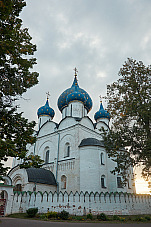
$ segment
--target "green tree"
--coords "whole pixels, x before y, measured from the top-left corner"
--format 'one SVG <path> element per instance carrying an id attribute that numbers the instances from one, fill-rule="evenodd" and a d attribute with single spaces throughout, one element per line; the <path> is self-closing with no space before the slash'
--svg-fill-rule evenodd
<path id="1" fill-rule="evenodd" d="M 0 175 L 5 174 L 7 169 L 2 163 L 2 161 L 6 161 L 8 156 L 24 159 L 27 153 L 26 147 L 27 143 L 31 143 L 31 144 L 35 142 L 35 138 L 33 135 L 34 130 L 35 122 L 28 122 L 28 120 L 22 117 L 22 113 L 18 113 L 18 107 L 15 103 L 16 100 L 21 97 L 23 93 L 27 91 L 28 88 L 30 88 L 38 83 L 38 73 L 32 71 L 33 65 L 36 64 L 36 58 L 33 58 L 32 56 L 36 50 L 36 46 L 31 43 L 31 37 L 28 32 L 28 29 L 22 27 L 22 20 L 18 17 L 23 8 L 27 4 L 22 0 L 2 0 L 0 3 L 0 70 Z"/>
<path id="2" fill-rule="evenodd" d="M 109 132 L 104 134 L 105 146 L 107 150 L 108 154 L 113 160 L 117 162 L 117 167 L 111 172 L 115 173 L 116 172 L 121 174 L 125 182 L 127 181 L 128 171 L 129 166 L 136 166 L 140 164 L 142 165 L 142 172 L 143 176 L 147 179 L 151 176 L 151 67 L 150 65 L 146 67 L 141 61 L 137 62 L 136 60 L 130 59 L 128 59 L 120 70 L 119 75 L 120 78 L 115 82 L 107 86 L 107 90 L 108 110 L 110 112 L 112 119 L 112 126 Z M 121 148 L 126 148 L 126 150 L 121 150 Z"/>

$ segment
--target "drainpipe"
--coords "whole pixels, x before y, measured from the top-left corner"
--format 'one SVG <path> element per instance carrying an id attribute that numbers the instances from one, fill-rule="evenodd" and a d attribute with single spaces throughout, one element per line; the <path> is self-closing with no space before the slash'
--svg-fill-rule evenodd
<path id="1" fill-rule="evenodd" d="M 35 150 L 36 146 L 36 142 L 35 140 L 34 149 L 34 156 L 35 154 Z"/>
<path id="2" fill-rule="evenodd" d="M 59 188 L 58 175 L 58 166 L 59 152 L 60 139 L 60 135 L 58 132 L 58 146 L 57 157 L 56 170 L 56 176 L 57 190 L 57 195 L 59 192 Z"/>
<path id="3" fill-rule="evenodd" d="M 36 146 L 37 138 L 37 134 L 38 136 L 37 131 L 35 135 L 36 138 L 34 146 L 34 156 L 35 154 Z"/>

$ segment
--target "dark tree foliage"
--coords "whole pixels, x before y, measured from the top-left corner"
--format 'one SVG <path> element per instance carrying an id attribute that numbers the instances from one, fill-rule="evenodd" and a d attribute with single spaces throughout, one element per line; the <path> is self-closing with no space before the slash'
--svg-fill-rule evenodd
<path id="1" fill-rule="evenodd" d="M 28 155 L 30 156 L 26 156 L 24 159 L 24 161 L 21 165 L 20 163 L 20 168 L 25 168 L 26 169 L 32 167 L 36 168 L 40 168 L 44 162 L 45 161 L 41 160 L 40 156 L 36 155 Z"/>
<path id="2" fill-rule="evenodd" d="M 28 28 L 22 28 L 22 20 L 18 17 L 23 7 L 27 4 L 22 0 L 2 0 L 0 3 L 0 27 L 1 31 L 0 48 L 0 87 L 0 96 L 7 99 L 13 96 L 21 95 L 29 88 L 38 83 L 37 76 L 38 78 L 38 73 L 29 71 L 36 63 L 36 58 L 31 57 L 29 58 L 25 56 L 29 55 L 33 55 L 36 50 L 36 46 L 31 43 L 31 37 L 28 32 Z"/>
<path id="3" fill-rule="evenodd" d="M 132 59 L 128 59 L 120 70 L 119 73 L 119 79 L 112 84 L 107 86 L 107 90 L 108 110 L 110 113 L 113 120 L 111 129 L 109 133 L 104 136 L 105 144 L 109 156 L 113 158 L 117 163 L 117 167 L 113 171 L 113 173 L 117 172 L 123 175 L 124 182 L 126 181 L 128 176 L 128 168 L 131 166 L 136 166 L 140 164 L 143 166 L 142 172 L 143 176 L 148 180 L 151 175 L 151 67 L 150 65 L 146 67 L 141 61 L 137 62 L 138 61 Z M 127 150 L 120 150 L 125 147 Z"/>
<path id="4" fill-rule="evenodd" d="M 32 72 L 31 70 L 36 62 L 36 58 L 33 58 L 32 56 L 36 50 L 36 46 L 31 43 L 31 37 L 28 32 L 28 28 L 22 28 L 22 20 L 18 17 L 23 8 L 27 4 L 22 0 L 2 0 L 0 3 L 0 175 L 5 174 L 7 169 L 3 166 L 2 161 L 6 161 L 8 156 L 24 159 L 27 153 L 26 147 L 27 143 L 31 143 L 31 144 L 35 142 L 35 137 L 31 135 L 33 135 L 34 130 L 35 122 L 28 122 L 28 120 L 22 117 L 22 113 L 17 112 L 18 107 L 15 105 L 15 101 L 22 96 L 23 93 L 27 91 L 28 88 L 30 88 L 38 83 L 38 72 Z"/>

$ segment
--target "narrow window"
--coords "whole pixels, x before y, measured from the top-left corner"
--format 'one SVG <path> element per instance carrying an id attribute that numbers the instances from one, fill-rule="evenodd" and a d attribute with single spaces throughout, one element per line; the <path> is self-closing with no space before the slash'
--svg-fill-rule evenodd
<path id="1" fill-rule="evenodd" d="M 64 175 L 62 175 L 61 178 L 61 189 L 66 189 L 67 177 Z"/>
<path id="2" fill-rule="evenodd" d="M 66 143 L 65 148 L 64 157 L 70 157 L 70 144 L 68 143 Z"/>
<path id="3" fill-rule="evenodd" d="M 68 144 L 67 149 L 67 157 L 71 156 L 70 155 L 70 146 Z"/>
<path id="4" fill-rule="evenodd" d="M 101 163 L 101 165 L 105 165 L 104 158 L 104 154 L 103 151 L 100 155 Z"/>
<path id="5" fill-rule="evenodd" d="M 46 164 L 49 163 L 49 150 L 46 151 L 45 162 Z"/>
<path id="6" fill-rule="evenodd" d="M 40 117 L 39 128 L 40 130 L 41 124 L 41 119 Z"/>
<path id="7" fill-rule="evenodd" d="M 101 177 L 101 186 L 102 188 L 106 188 L 105 176 L 103 174 Z"/>
<path id="8" fill-rule="evenodd" d="M 117 188 L 123 188 L 122 183 L 121 177 L 117 177 Z"/>
<path id="9" fill-rule="evenodd" d="M 65 108 L 65 118 L 67 115 L 67 108 Z"/>
<path id="10" fill-rule="evenodd" d="M 71 105 L 71 117 L 72 115 L 72 103 Z"/>
<path id="11" fill-rule="evenodd" d="M 127 180 L 128 188 L 129 189 L 131 189 L 130 185 L 129 180 Z"/>

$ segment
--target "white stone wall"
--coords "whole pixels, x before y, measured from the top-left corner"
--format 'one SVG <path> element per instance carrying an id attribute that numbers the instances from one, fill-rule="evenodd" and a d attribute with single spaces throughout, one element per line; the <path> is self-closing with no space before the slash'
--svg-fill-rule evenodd
<path id="1" fill-rule="evenodd" d="M 93 131 L 94 131 L 94 127 L 93 123 L 90 119 L 90 118 L 87 117 L 83 117 L 79 124 L 82 125 L 87 128 Z"/>
<path id="2" fill-rule="evenodd" d="M 107 131 L 109 130 L 108 124 L 109 126 L 109 123 L 101 121 L 100 121 L 98 122 L 97 123 L 95 129 L 95 130 L 97 133 L 101 133 L 102 129 L 103 126 L 104 130 L 108 130 Z"/>
<path id="3" fill-rule="evenodd" d="M 74 118 L 67 118 L 69 119 L 65 119 L 60 123 L 59 128 L 59 130 L 53 133 L 48 134 L 45 136 L 41 134 L 39 134 L 38 139 L 36 143 L 36 154 L 40 155 L 43 160 L 45 160 L 45 154 L 48 149 L 50 151 L 50 155 L 49 160 L 50 164 L 45 164 L 43 167 L 53 172 L 53 173 L 56 178 L 56 171 L 58 147 L 58 142 L 59 144 L 59 150 L 58 165 L 57 176 L 57 180 L 59 184 L 59 190 L 61 190 L 61 176 L 64 175 L 67 177 L 67 188 L 61 191 L 66 191 L 70 192 L 71 190 L 75 191 L 79 190 L 79 156 L 77 151 L 79 142 L 77 131 L 75 127 L 76 122 Z M 67 142 L 70 146 L 70 155 L 69 157 L 65 157 L 65 150 L 66 144 Z M 71 127 L 68 127 L 70 123 Z"/>
<path id="4" fill-rule="evenodd" d="M 130 174 L 130 183 L 131 187 L 117 188 L 117 176 L 112 174 L 109 172 L 115 168 L 116 163 L 109 158 L 104 150 L 104 148 L 92 146 L 90 147 L 86 146 L 86 147 L 79 148 L 81 141 L 86 138 L 95 138 L 102 141 L 102 137 L 100 133 L 99 128 L 104 125 L 108 128 L 106 124 L 102 122 L 98 122 L 95 131 L 92 120 L 88 116 L 83 117 L 81 121 L 76 121 L 76 119 L 70 116 L 61 120 L 57 128 L 55 123 L 51 121 L 43 125 L 38 133 L 37 140 L 35 146 L 29 146 L 29 155 L 34 150 L 36 155 L 39 155 L 45 162 L 46 152 L 48 149 L 50 153 L 48 163 L 43 165 L 43 168 L 47 169 L 53 172 L 55 178 L 57 177 L 58 186 L 58 190 L 63 192 L 67 191 L 68 193 L 71 191 L 76 192 L 76 191 L 80 192 L 82 190 L 83 192 L 100 191 L 106 192 L 119 191 L 127 192 L 131 193 L 134 192 L 134 182 L 132 179 L 132 174 Z M 66 189 L 61 189 L 61 178 L 63 175 L 67 177 Z M 65 151 L 67 142 L 70 146 L 70 156 L 65 158 Z M 105 176 L 106 188 L 101 188 L 101 177 L 103 175 Z M 101 165 L 100 160 L 100 156 L 101 152 L 104 152 L 104 159 L 105 161 L 104 165 Z M 83 104 L 75 102 L 71 104 L 77 106 L 78 104 L 78 109 Z M 58 144 L 59 146 L 59 155 L 58 152 Z"/>
<path id="5" fill-rule="evenodd" d="M 90 194 L 91 191 L 106 191 L 109 189 L 107 188 L 101 188 L 101 175 L 105 175 L 106 177 L 106 183 L 107 181 L 107 170 L 105 165 L 101 165 L 100 162 L 100 154 L 103 149 L 97 146 L 86 146 L 81 148 L 80 149 L 80 191 L 86 192 L 87 190 Z"/>
<path id="6" fill-rule="evenodd" d="M 84 117 L 84 107 L 83 103 L 75 101 L 71 103 L 68 105 L 69 110 L 70 108 L 71 110 L 71 105 L 72 107 L 72 117 L 77 117 L 81 118 Z"/>
<path id="7" fill-rule="evenodd" d="M 13 193 L 13 186 L 11 185 L 5 185 L 1 184 L 0 187 L 0 194 L 3 190 L 4 194 L 4 199 L 6 199 L 6 202 L 4 212 L 5 216 L 6 215 L 10 214 L 11 212 L 12 203 L 14 194 Z"/>
<path id="8" fill-rule="evenodd" d="M 59 190 L 70 192 L 71 191 L 75 192 L 80 190 L 79 185 L 79 157 L 78 148 L 77 144 L 79 143 L 78 132 L 78 130 L 76 126 L 72 126 L 74 127 L 64 129 L 60 134 L 59 154 L 58 167 L 58 174 Z M 66 189 L 61 189 L 61 176 L 64 175 L 67 177 L 67 185 Z M 65 152 L 66 144 L 67 142 L 70 146 L 70 155 L 69 157 L 65 157 Z"/>
<path id="9" fill-rule="evenodd" d="M 85 108 L 84 107 L 83 103 L 78 101 L 71 101 L 73 102 L 69 103 L 69 105 L 63 109 L 62 114 L 62 119 L 63 119 L 68 116 L 74 117 L 78 117 L 81 118 L 85 116 L 87 116 L 87 112 Z"/>
<path id="10" fill-rule="evenodd" d="M 99 118 L 97 121 L 97 123 L 101 122 L 105 122 L 109 127 L 109 121 L 111 121 L 107 118 Z"/>
<path id="11" fill-rule="evenodd" d="M 46 115 L 47 116 L 43 116 L 39 117 L 38 124 L 38 128 L 40 129 L 43 124 L 48 121 L 51 120 L 51 117 Z"/>
<path id="12" fill-rule="evenodd" d="M 54 193 L 57 189 L 55 185 L 51 185 L 36 183 L 36 184 L 31 182 L 29 183 L 27 183 L 24 188 L 24 191 L 33 191 L 33 188 L 35 188 L 35 191 L 38 192 L 38 191 L 42 193 L 50 191 Z"/>
<path id="13" fill-rule="evenodd" d="M 64 194 L 61 191 L 59 194 L 50 192 L 48 193 L 43 193 L 37 192 L 39 193 L 24 192 L 26 193 L 18 194 L 16 193 L 13 197 L 11 209 L 11 213 L 26 212 L 27 209 L 35 207 L 38 207 L 38 212 L 41 213 L 47 212 L 49 207 L 49 211 L 53 211 L 60 212 L 64 210 L 68 211 L 70 214 L 83 215 L 86 211 L 86 214 L 91 213 L 95 215 L 102 212 L 109 215 L 126 215 L 147 214 L 151 214 L 151 196 L 147 195 L 142 195 L 119 193 L 97 193 L 99 192 L 93 193 L 94 192 L 89 193 L 85 193 L 81 192 L 80 194 L 77 192 L 73 194 L 72 191 L 69 195 L 66 191 Z"/>

